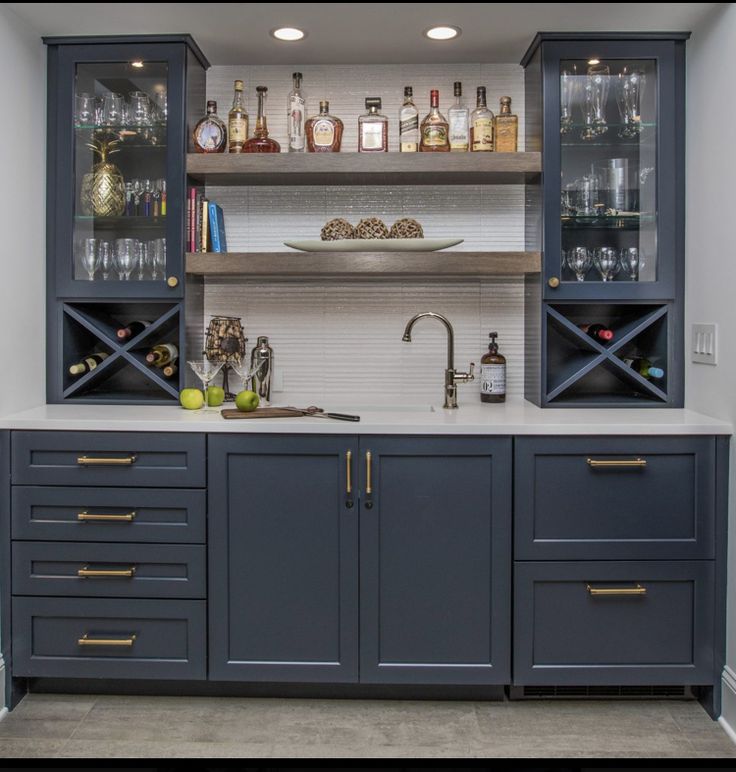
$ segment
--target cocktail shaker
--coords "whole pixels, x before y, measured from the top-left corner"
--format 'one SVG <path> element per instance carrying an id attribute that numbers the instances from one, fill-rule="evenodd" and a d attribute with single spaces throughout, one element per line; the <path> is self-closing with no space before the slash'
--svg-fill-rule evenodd
<path id="1" fill-rule="evenodd" d="M 271 388 L 273 368 L 274 354 L 273 350 L 270 346 L 268 337 L 260 335 L 257 339 L 257 343 L 251 354 L 251 371 L 255 370 L 252 379 L 252 390 L 256 392 L 262 401 L 270 402 Z"/>

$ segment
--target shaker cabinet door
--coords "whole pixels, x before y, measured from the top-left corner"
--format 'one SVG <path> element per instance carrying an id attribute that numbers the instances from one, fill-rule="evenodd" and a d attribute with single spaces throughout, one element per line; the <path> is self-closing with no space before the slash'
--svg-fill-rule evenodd
<path id="1" fill-rule="evenodd" d="M 215 436 L 209 438 L 209 550 L 210 680 L 355 683 L 358 679 L 358 506 L 353 484 L 358 443 L 355 437 L 297 436 Z"/>

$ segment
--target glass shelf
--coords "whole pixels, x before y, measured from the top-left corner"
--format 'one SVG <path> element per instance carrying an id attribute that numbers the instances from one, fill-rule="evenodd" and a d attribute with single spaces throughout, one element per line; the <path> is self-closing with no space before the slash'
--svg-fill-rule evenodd
<path id="1" fill-rule="evenodd" d="M 628 213 L 624 214 L 562 216 L 561 220 L 562 228 L 566 230 L 574 230 L 578 228 L 597 229 L 639 230 L 642 224 L 656 222 L 656 216 L 652 214 Z"/>

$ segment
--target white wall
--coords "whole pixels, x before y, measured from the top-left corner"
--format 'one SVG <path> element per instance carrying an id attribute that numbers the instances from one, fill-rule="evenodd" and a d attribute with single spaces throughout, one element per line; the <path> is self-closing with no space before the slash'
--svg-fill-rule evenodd
<path id="1" fill-rule="evenodd" d="M 686 341 L 689 346 L 691 323 L 717 323 L 719 327 L 718 365 L 714 367 L 686 362 L 686 401 L 689 408 L 736 423 L 736 347 L 733 340 L 736 327 L 736 238 L 733 199 L 736 176 L 736 105 L 733 76 L 728 62 L 736 43 L 736 4 L 725 4 L 694 32 L 688 48 L 687 163 L 687 188 Z M 731 570 L 729 578 L 728 646 L 727 664 L 736 672 L 736 571 Z M 734 492 L 736 488 L 736 466 L 733 459 L 735 449 L 732 443 L 729 563 L 732 567 L 736 551 L 736 511 Z M 736 692 L 730 687 L 731 679 L 727 678 L 723 710 L 724 720 L 736 728 Z"/>
<path id="2" fill-rule="evenodd" d="M 45 220 L 46 96 L 45 49 L 38 34 L 30 29 L 11 11 L 0 4 L 0 101 L 7 130 L 0 146 L 0 166 L 3 170 L 3 183 L 0 189 L 0 211 L 3 225 L 0 246 L 0 356 L 4 364 L 5 375 L 0 384 L 0 415 L 43 403 L 45 398 Z"/>

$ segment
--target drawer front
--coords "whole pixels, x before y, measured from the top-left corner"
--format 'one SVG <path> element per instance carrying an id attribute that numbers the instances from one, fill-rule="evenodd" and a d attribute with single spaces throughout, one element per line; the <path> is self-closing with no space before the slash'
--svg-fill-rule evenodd
<path id="1" fill-rule="evenodd" d="M 12 546 L 12 591 L 14 595 L 151 598 L 206 598 L 205 546 L 173 545 L 46 542 L 25 542 L 15 541 Z"/>
<path id="2" fill-rule="evenodd" d="M 155 542 L 204 544 L 206 539 L 206 492 L 202 490 L 153 489 L 14 486 L 12 490 L 12 535 L 14 539 L 55 541 L 134 542 Z"/>
<path id="3" fill-rule="evenodd" d="M 710 559 L 714 557 L 715 481 L 715 444 L 713 438 L 685 437 L 557 438 L 518 438 L 515 447 L 515 559 L 527 560 L 648 559 Z"/>
<path id="4" fill-rule="evenodd" d="M 686 561 L 620 562 L 574 562 L 516 563 L 515 568 L 514 683 L 520 685 L 560 685 L 705 684 L 713 682 L 714 590 L 713 563 L 709 561 Z"/>
<path id="5" fill-rule="evenodd" d="M 149 678 L 197 680 L 205 678 L 205 602 L 200 600 L 175 600 L 79 599 L 39 598 L 17 597 L 13 599 L 13 670 L 15 676 L 36 677 L 92 678 Z"/>
<path id="6" fill-rule="evenodd" d="M 66 485 L 172 487 L 189 488 L 206 487 L 205 456 L 205 436 L 201 434 L 178 434 L 32 431 L 12 433 L 12 480 L 14 484 L 33 485 Z"/>

